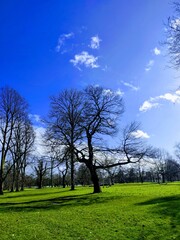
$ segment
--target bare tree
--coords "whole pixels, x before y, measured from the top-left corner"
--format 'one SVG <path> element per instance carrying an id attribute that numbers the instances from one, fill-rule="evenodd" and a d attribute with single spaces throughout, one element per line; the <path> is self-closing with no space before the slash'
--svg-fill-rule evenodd
<path id="1" fill-rule="evenodd" d="M 102 142 L 102 138 L 104 135 L 109 136 L 113 136 L 117 131 L 117 120 L 123 112 L 123 105 L 122 98 L 118 95 L 109 90 L 106 90 L 101 87 L 88 86 L 84 91 L 84 106 L 82 114 L 83 121 L 82 122 L 82 127 L 84 131 L 85 139 L 84 137 L 85 144 L 84 148 L 80 150 L 76 148 L 76 155 L 79 162 L 85 163 L 90 172 L 91 176 L 91 180 L 94 186 L 94 193 L 98 193 L 101 192 L 97 170 L 98 166 L 97 165 L 97 160 L 95 156 L 95 147 Z"/>
<path id="2" fill-rule="evenodd" d="M 47 136 L 66 148 L 66 156 L 70 155 L 71 177 L 71 189 L 74 189 L 73 184 L 74 180 L 74 165 L 75 159 L 81 163 L 84 163 L 89 170 L 94 188 L 94 193 L 98 193 L 101 192 L 100 184 L 98 174 L 98 170 L 102 169 L 106 169 L 117 166 L 131 163 L 135 163 L 141 160 L 145 155 L 147 156 L 151 149 L 144 146 L 142 139 L 137 139 L 132 133 L 137 130 L 138 125 L 134 123 L 131 124 L 124 129 L 122 140 L 119 147 L 111 148 L 105 147 L 103 143 L 105 137 L 114 137 L 118 131 L 118 121 L 122 115 L 124 108 L 123 102 L 121 96 L 116 93 L 97 86 L 88 86 L 87 88 L 80 92 L 73 90 L 67 90 L 59 94 L 59 96 L 51 98 L 51 109 L 48 123 Z M 109 162 L 104 160 L 109 158 Z"/>
<path id="3" fill-rule="evenodd" d="M 91 184 L 91 180 L 89 171 L 86 166 L 85 164 L 81 164 L 78 169 L 76 175 L 76 179 L 77 183 L 83 185 L 81 186 L 89 185 Z"/>
<path id="4" fill-rule="evenodd" d="M 172 66 L 176 69 L 179 69 L 180 67 L 180 3 L 176 1 L 171 4 L 173 4 L 174 12 L 174 16 L 169 17 L 167 22 L 165 25 L 166 29 L 165 33 L 166 35 L 166 39 L 162 44 L 166 46 L 167 46 L 168 53 L 170 57 L 170 62 Z"/>
<path id="5" fill-rule="evenodd" d="M 26 112 L 28 106 L 26 102 L 14 89 L 7 87 L 0 89 L 0 194 L 3 194 L 3 184 L 9 172 L 13 166 L 12 164 L 5 174 L 4 171 L 6 160 L 6 158 L 11 146 L 11 142 L 16 125 L 21 118 Z"/>
<path id="6" fill-rule="evenodd" d="M 49 121 L 47 121 L 47 125 L 48 125 L 47 129 L 46 138 L 56 140 L 63 146 L 66 146 L 66 148 L 69 152 L 70 158 L 71 180 L 71 190 L 74 190 L 75 186 L 74 181 L 74 168 L 75 156 L 74 151 L 75 145 L 81 138 L 82 128 L 80 127 L 82 107 L 82 95 L 80 91 L 74 90 L 66 90 L 62 92 L 57 96 L 51 97 L 51 107 L 49 115 Z"/>
<path id="7" fill-rule="evenodd" d="M 41 189 L 43 185 L 43 179 L 45 175 L 47 172 L 47 163 L 44 157 L 36 157 L 35 160 L 36 164 L 35 162 L 36 166 L 34 167 L 37 177 L 37 185 L 39 189 Z"/>
<path id="8" fill-rule="evenodd" d="M 69 167 L 67 158 L 66 161 L 62 164 L 60 164 L 64 166 L 58 166 L 58 170 L 60 174 L 61 176 L 62 174 L 62 185 L 64 189 L 66 186 L 66 176 L 68 172 Z"/>
<path id="9" fill-rule="evenodd" d="M 10 151 L 12 155 L 13 162 L 13 178 L 11 191 L 15 190 L 14 189 L 14 182 L 15 184 L 16 191 L 19 191 L 19 185 L 21 182 L 21 190 L 24 190 L 24 186 L 25 172 L 28 162 L 28 158 L 33 149 L 33 146 L 35 138 L 35 134 L 31 123 L 29 119 L 27 114 L 25 114 L 16 124 L 16 126 L 13 132 L 13 136 L 12 137 Z"/>
<path id="10" fill-rule="evenodd" d="M 154 160 L 155 170 L 157 177 L 157 182 L 160 183 L 165 183 L 167 179 L 167 169 L 168 161 L 172 159 L 172 158 L 168 152 L 163 149 L 162 149 L 156 148 L 158 149 L 154 149 Z"/>
<path id="11" fill-rule="evenodd" d="M 175 154 L 179 162 L 180 162 L 180 143 L 177 143 L 175 146 Z"/>

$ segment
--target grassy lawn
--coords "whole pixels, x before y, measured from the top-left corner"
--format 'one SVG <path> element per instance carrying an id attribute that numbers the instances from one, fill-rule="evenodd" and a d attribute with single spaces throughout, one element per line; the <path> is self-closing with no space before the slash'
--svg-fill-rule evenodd
<path id="1" fill-rule="evenodd" d="M 129 239 L 131 240 L 152 239 L 156 240 L 161 239 L 180 239 L 180 183 L 174 183 L 165 185 L 151 184 L 122 184 L 107 188 L 103 188 L 102 194 L 91 194 L 93 188 L 87 187 L 79 187 L 74 191 L 69 191 L 69 189 L 55 188 L 52 189 L 48 188 L 40 190 L 34 189 L 16 193 L 5 193 L 5 195 L 0 197 L 0 240 L 9 240 L 13 239 L 20 240 L 47 240 L 51 239 L 68 240 L 120 240 Z"/>

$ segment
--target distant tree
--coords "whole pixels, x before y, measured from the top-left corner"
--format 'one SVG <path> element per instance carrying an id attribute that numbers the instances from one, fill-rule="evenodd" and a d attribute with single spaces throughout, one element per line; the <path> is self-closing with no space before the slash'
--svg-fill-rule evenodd
<path id="1" fill-rule="evenodd" d="M 85 164 L 81 164 L 78 169 L 76 175 L 76 179 L 77 183 L 83 185 L 81 186 L 90 185 L 91 183 L 91 178 L 89 170 L 86 166 Z"/>
<path id="2" fill-rule="evenodd" d="M 180 179 L 180 165 L 176 160 L 172 159 L 168 159 L 166 165 L 166 169 L 167 181 L 179 181 Z"/>
<path id="3" fill-rule="evenodd" d="M 58 170 L 60 174 L 62 177 L 62 185 L 64 189 L 66 186 L 66 178 L 68 171 L 68 162 L 66 162 L 66 165 L 65 163 L 64 168 L 60 167 L 58 167 Z"/>
<path id="4" fill-rule="evenodd" d="M 26 114 L 28 106 L 26 101 L 20 96 L 18 92 L 13 89 L 8 87 L 5 87 L 0 89 L 0 194 L 3 194 L 3 184 L 8 174 L 11 170 L 13 166 L 13 163 L 10 167 L 5 174 L 4 170 L 6 162 L 6 158 L 9 152 L 11 147 L 11 143 L 14 131 L 16 128 L 16 126 L 20 119 Z"/>
<path id="5" fill-rule="evenodd" d="M 180 163 L 180 143 L 177 143 L 175 146 L 175 154 L 177 158 L 177 159 Z"/>
<path id="6" fill-rule="evenodd" d="M 167 46 L 168 53 L 170 57 L 170 62 L 172 66 L 176 69 L 179 69 L 180 67 L 180 3 L 177 1 L 176 1 L 172 3 L 173 5 L 174 11 L 174 15 L 168 18 L 168 20 L 165 26 L 166 28 L 166 39 L 167 40 L 163 41 L 163 45 Z"/>
<path id="7" fill-rule="evenodd" d="M 157 181 L 159 184 L 160 182 L 165 183 L 167 180 L 167 176 L 168 168 L 167 170 L 168 162 L 171 163 L 169 162 L 173 159 L 172 158 L 168 152 L 163 149 L 158 148 L 153 150 L 155 151 L 154 158 L 154 163 Z"/>
<path id="8" fill-rule="evenodd" d="M 137 168 L 138 178 L 141 183 L 145 182 L 144 181 L 145 176 L 145 172 L 144 167 L 145 163 L 139 162 L 138 163 Z"/>
<path id="9" fill-rule="evenodd" d="M 43 177 L 44 179 L 46 172 L 47 174 L 47 163 L 45 159 L 46 158 L 40 157 L 41 158 L 36 157 L 35 160 L 36 164 L 35 162 L 35 167 L 34 167 L 37 177 L 37 185 L 39 189 L 41 189 L 43 185 Z"/>
<path id="10" fill-rule="evenodd" d="M 64 162 L 64 158 L 63 160 L 64 155 L 61 148 L 59 147 L 58 142 L 51 138 L 50 139 L 48 134 L 47 136 L 47 131 L 44 135 L 44 144 L 46 151 L 48 159 L 48 168 L 50 171 L 50 186 L 53 187 L 54 185 L 54 170 L 58 168 L 59 165 L 63 162 Z"/>

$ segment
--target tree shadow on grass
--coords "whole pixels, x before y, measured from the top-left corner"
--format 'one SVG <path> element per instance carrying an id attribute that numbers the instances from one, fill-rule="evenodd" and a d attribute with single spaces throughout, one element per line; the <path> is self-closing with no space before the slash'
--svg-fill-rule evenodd
<path id="1" fill-rule="evenodd" d="M 171 221 L 171 224 L 172 228 L 176 228 L 179 227 L 180 223 L 180 194 L 171 196 L 165 197 L 163 197 L 157 198 L 143 202 L 137 204 L 135 204 L 140 206 L 147 205 L 152 205 L 151 212 L 157 214 L 158 214 L 162 217 L 170 217 Z"/>
<path id="2" fill-rule="evenodd" d="M 64 196 L 60 197 L 37 200 L 16 202 L 2 203 L 0 205 L 0 212 L 28 212 L 32 211 L 49 210 L 57 210 L 63 207 L 67 207 L 82 206 L 88 206 L 94 204 L 98 204 L 107 202 L 112 200 L 116 198 L 121 198 L 119 197 L 111 197 L 103 196 L 100 194 L 95 194 L 90 193 L 86 194 L 69 196 Z"/>
<path id="3" fill-rule="evenodd" d="M 6 194 L 5 198 L 9 199 L 13 199 L 17 198 L 19 199 L 23 197 L 31 197 L 40 196 L 47 195 L 51 195 L 64 192 L 68 192 L 67 188 L 66 190 L 60 190 L 59 188 L 59 190 L 51 192 L 40 192 L 38 193 L 33 191 L 33 193 L 29 192 L 25 192 L 25 194 L 22 190 L 22 192 L 18 192 L 20 194 L 16 195 L 12 195 L 12 192 L 8 192 Z M 17 194 L 17 192 L 14 192 L 13 193 Z M 39 190 L 38 188 L 37 190 Z"/>

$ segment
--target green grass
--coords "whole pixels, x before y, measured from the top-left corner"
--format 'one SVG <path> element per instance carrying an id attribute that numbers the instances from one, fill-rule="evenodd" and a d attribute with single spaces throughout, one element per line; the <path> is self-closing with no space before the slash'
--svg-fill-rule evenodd
<path id="1" fill-rule="evenodd" d="M 51 239 L 68 240 L 124 240 L 128 239 L 133 240 L 152 239 L 156 240 L 175 239 L 180 239 L 180 183 L 163 185 L 153 184 L 122 184 L 107 188 L 103 188 L 102 194 L 91 194 L 93 188 L 87 187 L 78 187 L 74 192 L 67 189 L 54 188 L 52 189 L 48 188 L 40 190 L 34 189 L 16 193 L 5 193 L 5 195 L 0 197 L 0 240 L 9 240 L 13 239 L 18 240 L 47 240 Z"/>

